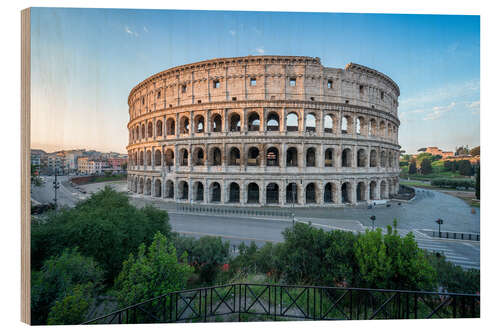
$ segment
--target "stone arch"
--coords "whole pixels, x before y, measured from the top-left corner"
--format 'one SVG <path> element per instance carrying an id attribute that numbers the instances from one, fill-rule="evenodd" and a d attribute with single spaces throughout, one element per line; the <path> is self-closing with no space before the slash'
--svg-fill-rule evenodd
<path id="1" fill-rule="evenodd" d="M 326 114 L 324 117 L 324 132 L 327 133 L 333 133 L 334 131 L 334 124 L 333 115 L 329 114 Z"/>
<path id="2" fill-rule="evenodd" d="M 298 202 L 298 185 L 294 182 L 290 183 L 289 183 L 286 188 L 286 203 L 292 203 L 297 204 Z"/>
<path id="3" fill-rule="evenodd" d="M 160 179 L 156 179 L 154 183 L 154 196 L 157 197 L 161 197 L 162 195 L 162 183 Z"/>
<path id="4" fill-rule="evenodd" d="M 256 183 L 252 182 L 247 185 L 247 203 L 259 203 L 259 199 L 260 191 L 259 187 Z"/>
<path id="5" fill-rule="evenodd" d="M 376 120 L 372 118 L 369 123 L 369 135 L 372 136 L 376 136 L 377 134 L 377 124 Z"/>
<path id="6" fill-rule="evenodd" d="M 353 132 L 353 118 L 349 115 L 343 115 L 341 121 L 341 133 L 344 134 L 352 134 Z"/>
<path id="7" fill-rule="evenodd" d="M 344 182 L 341 187 L 341 197 L 342 203 L 352 203 L 352 186 L 350 182 Z"/>
<path id="8" fill-rule="evenodd" d="M 201 147 L 196 147 L 193 151 L 192 155 L 193 163 L 196 166 L 203 166 L 205 161 L 205 156 L 204 149 Z"/>
<path id="9" fill-rule="evenodd" d="M 221 202 L 222 195 L 221 186 L 219 182 L 212 182 L 209 187 L 210 198 L 210 202 Z"/>
<path id="10" fill-rule="evenodd" d="M 235 112 L 234 112 L 230 114 L 229 118 L 230 122 L 230 126 L 229 130 L 232 132 L 240 132 L 241 130 L 241 118 L 239 113 Z"/>
<path id="11" fill-rule="evenodd" d="M 212 131 L 215 132 L 221 132 L 222 130 L 222 118 L 220 114 L 215 114 L 212 118 Z"/>
<path id="12" fill-rule="evenodd" d="M 324 191 L 324 203 L 335 203 L 336 199 L 336 187 L 335 183 L 329 182 L 325 184 Z"/>
<path id="13" fill-rule="evenodd" d="M 362 116 L 358 116 L 356 120 L 356 134 L 361 135 L 366 135 L 366 129 L 367 127 L 365 118 Z"/>
<path id="14" fill-rule="evenodd" d="M 139 125 L 136 126 L 135 140 L 140 140 L 139 131 Z"/>
<path id="15" fill-rule="evenodd" d="M 157 120 L 156 125 L 156 135 L 158 136 L 162 136 L 163 134 L 163 121 L 161 120 Z"/>
<path id="16" fill-rule="evenodd" d="M 190 131 L 188 130 L 190 129 L 189 126 L 190 126 L 189 122 L 189 118 L 186 116 L 182 116 L 180 120 L 180 134 L 189 134 Z"/>
<path id="17" fill-rule="evenodd" d="M 342 150 L 342 167 L 352 167 L 352 152 L 350 148 L 346 148 Z"/>
<path id="18" fill-rule="evenodd" d="M 144 179 L 142 176 L 139 180 L 139 187 L 138 192 L 139 194 L 143 194 L 144 192 Z"/>
<path id="19" fill-rule="evenodd" d="M 287 114 L 286 121 L 286 130 L 290 132 L 294 132 L 298 131 L 298 123 L 299 119 L 296 113 L 294 112 L 290 112 Z"/>
<path id="20" fill-rule="evenodd" d="M 155 166 L 161 166 L 161 159 L 162 161 L 161 155 L 161 151 L 160 149 L 156 149 L 154 155 Z"/>
<path id="21" fill-rule="evenodd" d="M 277 183 L 272 182 L 272 183 L 267 184 L 266 189 L 266 204 L 279 204 L 279 187 Z"/>
<path id="22" fill-rule="evenodd" d="M 200 202 L 204 201 L 204 187 L 202 182 L 198 181 L 195 181 L 193 185 L 193 192 L 194 201 L 196 201 Z"/>
<path id="23" fill-rule="evenodd" d="M 222 153 L 219 147 L 212 147 L 210 151 L 210 157 L 209 159 L 210 165 L 214 166 L 218 166 L 222 165 Z"/>
<path id="24" fill-rule="evenodd" d="M 236 166 L 240 165 L 240 161 L 241 155 L 240 157 L 240 152 L 239 148 L 235 147 L 231 147 L 229 154 L 229 165 L 232 166 Z"/>
<path id="25" fill-rule="evenodd" d="M 148 138 L 152 138 L 153 136 L 153 124 L 152 122 L 148 122 L 147 125 L 147 136 Z"/>
<path id="26" fill-rule="evenodd" d="M 317 189 L 316 183 L 312 182 L 306 185 L 305 192 L 306 204 L 313 203 L 317 203 Z"/>
<path id="27" fill-rule="evenodd" d="M 189 196 L 189 186 L 187 182 L 183 180 L 181 180 L 178 184 L 178 191 L 179 195 L 178 196 L 180 200 L 188 200 Z"/>
<path id="28" fill-rule="evenodd" d="M 380 166 L 382 167 L 386 167 L 386 154 L 385 150 L 382 150 L 380 156 Z"/>
<path id="29" fill-rule="evenodd" d="M 377 194 L 376 196 L 377 182 L 373 180 L 373 181 L 370 182 L 369 187 L 369 199 L 372 200 L 376 200 Z"/>
<path id="30" fill-rule="evenodd" d="M 134 165 L 136 165 L 137 167 L 138 163 L 138 153 L 136 150 L 133 155 L 134 157 Z"/>
<path id="31" fill-rule="evenodd" d="M 391 167 L 392 169 L 393 165 L 393 161 L 394 162 L 393 158 L 393 154 L 391 150 L 388 155 L 388 167 Z"/>
<path id="32" fill-rule="evenodd" d="M 279 166 L 279 149 L 273 146 L 267 149 L 266 156 L 266 165 L 269 166 Z"/>
<path id="33" fill-rule="evenodd" d="M 386 126 L 384 121 L 382 121 L 384 120 L 380 121 L 379 128 L 379 135 L 380 137 L 385 138 L 386 136 Z"/>
<path id="34" fill-rule="evenodd" d="M 385 180 L 382 180 L 380 183 L 380 198 L 383 199 L 388 199 L 387 186 L 387 184 Z"/>
<path id="35" fill-rule="evenodd" d="M 239 203 L 240 201 L 240 188 L 239 184 L 235 182 L 231 182 L 229 186 L 229 202 L 232 203 Z"/>
<path id="36" fill-rule="evenodd" d="M 135 177 L 133 177 L 133 183 L 132 187 L 133 185 L 132 190 L 135 193 L 139 192 L 138 191 L 138 180 L 137 176 Z"/>
<path id="37" fill-rule="evenodd" d="M 256 147 L 251 147 L 248 149 L 247 160 L 247 165 L 250 166 L 259 166 L 260 164 L 260 153 L 258 148 Z"/>
<path id="38" fill-rule="evenodd" d="M 308 113 L 306 117 L 306 132 L 316 132 L 317 122 L 316 116 L 315 113 L 311 112 L 312 113 Z"/>
<path id="39" fill-rule="evenodd" d="M 357 167 L 367 167 L 367 156 L 366 152 L 364 148 L 360 148 L 357 152 Z"/>
<path id="40" fill-rule="evenodd" d="M 144 166 L 144 152 L 142 149 L 139 154 L 139 162 L 141 166 Z"/>
<path id="41" fill-rule="evenodd" d="M 356 198 L 357 202 L 364 201 L 366 201 L 366 185 L 365 183 L 361 181 L 360 183 L 359 181 L 356 187 Z"/>
<path id="42" fill-rule="evenodd" d="M 141 127 L 141 138 L 144 139 L 146 138 L 146 129 L 144 124 L 142 124 Z"/>
<path id="43" fill-rule="evenodd" d="M 297 167 L 298 165 L 298 152 L 296 147 L 289 147 L 286 152 L 286 166 L 289 167 Z"/>
<path id="44" fill-rule="evenodd" d="M 168 150 L 167 148 L 164 155 L 165 165 L 168 166 L 172 166 L 174 163 L 174 153 L 172 149 L 168 148 Z"/>
<path id="45" fill-rule="evenodd" d="M 374 149 L 373 148 L 370 152 L 370 167 L 377 167 L 377 151 Z"/>
<path id="46" fill-rule="evenodd" d="M 327 148 L 324 153 L 324 161 L 325 167 L 333 167 L 335 166 L 334 159 L 334 149 L 332 148 Z"/>
<path id="47" fill-rule="evenodd" d="M 273 111 L 268 113 L 266 123 L 266 131 L 279 131 L 280 129 L 280 118 L 278 114 L 275 112 Z"/>
<path id="48" fill-rule="evenodd" d="M 195 127 L 194 129 L 196 133 L 201 133 L 205 132 L 205 119 L 203 115 L 196 115 L 194 118 L 194 123 Z"/>
<path id="49" fill-rule="evenodd" d="M 248 116 L 248 131 L 259 131 L 260 129 L 260 117 L 258 113 L 256 112 L 251 112 Z"/>
<path id="50" fill-rule="evenodd" d="M 188 166 L 189 158 L 189 154 L 187 149 L 185 148 L 181 148 L 179 152 L 180 159 L 179 164 L 181 166 Z"/>
<path id="51" fill-rule="evenodd" d="M 146 179 L 145 188 L 145 195 L 151 195 L 152 183 L 151 179 L 149 178 Z"/>
<path id="52" fill-rule="evenodd" d="M 166 123 L 167 131 L 167 135 L 174 135 L 176 134 L 175 127 L 175 119 L 173 118 L 168 118 Z"/>
<path id="53" fill-rule="evenodd" d="M 151 166 L 152 164 L 152 154 L 151 150 L 148 149 L 146 152 L 146 162 L 147 166 Z"/>
<path id="54" fill-rule="evenodd" d="M 174 184 L 172 180 L 167 180 L 165 186 L 165 194 L 166 198 L 173 199 L 174 197 Z"/>
<path id="55" fill-rule="evenodd" d="M 313 147 L 309 147 L 306 152 L 306 167 L 315 167 L 316 165 L 316 149 Z"/>

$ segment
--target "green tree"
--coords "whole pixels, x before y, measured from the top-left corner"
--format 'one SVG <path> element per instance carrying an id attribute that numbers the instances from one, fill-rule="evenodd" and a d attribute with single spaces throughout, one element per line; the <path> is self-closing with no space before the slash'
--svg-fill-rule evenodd
<path id="1" fill-rule="evenodd" d="M 456 149 L 455 156 L 463 155 L 467 155 L 469 154 L 469 150 L 468 146 L 461 146 Z"/>
<path id="2" fill-rule="evenodd" d="M 121 269 L 121 265 L 131 252 L 135 252 L 141 243 L 150 243 L 154 234 L 158 231 L 170 238 L 170 226 L 168 222 L 168 216 L 166 212 L 149 206 L 139 209 L 130 204 L 126 195 L 107 188 L 93 195 L 88 199 L 77 204 L 75 208 L 63 209 L 49 216 L 46 223 L 31 226 L 31 239 L 32 269 L 39 269 L 44 259 L 60 254 L 64 248 L 78 246 L 80 253 L 92 257 L 106 270 L 106 282 L 110 285 Z"/>
<path id="3" fill-rule="evenodd" d="M 42 181 L 39 175 L 39 166 L 34 166 L 36 165 L 31 164 L 31 184 L 35 186 L 40 186 L 42 185 Z"/>
<path id="4" fill-rule="evenodd" d="M 64 249 L 60 255 L 51 258 L 45 261 L 40 271 L 32 271 L 31 280 L 31 300 L 32 324 L 45 324 L 50 310 L 57 302 L 70 295 L 76 285 L 86 285 L 96 293 L 101 288 L 104 274 L 103 271 L 96 262 L 92 258 L 81 255 L 76 248 L 71 249 Z"/>
<path id="5" fill-rule="evenodd" d="M 480 146 L 479 146 L 472 148 L 470 151 L 470 155 L 473 156 L 479 156 L 480 154 Z"/>
<path id="6" fill-rule="evenodd" d="M 422 174 L 428 174 L 432 173 L 432 167 L 431 160 L 427 158 L 424 158 L 421 163 L 421 165 L 420 169 Z"/>
<path id="7" fill-rule="evenodd" d="M 411 174 L 415 174 L 417 171 L 416 162 L 414 161 L 412 161 L 409 166 L 409 170 L 408 173 Z"/>
<path id="8" fill-rule="evenodd" d="M 187 264 L 187 254 L 184 254 L 179 261 L 174 244 L 158 231 L 154 236 L 153 241 L 147 249 L 143 243 L 139 247 L 137 256 L 130 254 L 128 259 L 123 264 L 123 268 L 116 280 L 115 285 L 116 295 L 120 306 L 127 306 L 171 292 L 181 290 L 186 288 L 188 278 L 193 273 L 193 268 Z"/>
<path id="9" fill-rule="evenodd" d="M 458 170 L 460 175 L 469 176 L 473 174 L 473 171 L 472 166 L 469 160 L 460 160 L 458 163 Z"/>
<path id="10" fill-rule="evenodd" d="M 478 165 L 476 173 L 475 186 L 475 193 L 476 199 L 480 200 L 480 166 Z"/>
<path id="11" fill-rule="evenodd" d="M 92 298 L 93 284 L 89 283 L 85 285 L 78 284 L 74 287 L 72 293 L 68 295 L 59 301 L 56 301 L 54 306 L 50 310 L 47 322 L 48 325 L 74 325 L 83 323 L 87 318 L 88 313 L 92 303 Z"/>

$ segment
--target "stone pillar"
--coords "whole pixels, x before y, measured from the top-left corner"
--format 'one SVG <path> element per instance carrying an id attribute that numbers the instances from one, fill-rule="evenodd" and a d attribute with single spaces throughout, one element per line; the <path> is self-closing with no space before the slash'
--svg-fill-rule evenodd
<path id="1" fill-rule="evenodd" d="M 259 201 L 260 205 L 264 205 L 266 201 L 266 187 L 264 181 L 261 181 L 257 184 L 259 184 Z"/>
<path id="2" fill-rule="evenodd" d="M 179 113 L 176 113 L 175 118 L 175 135 L 178 139 L 180 130 L 179 117 Z"/>
<path id="3" fill-rule="evenodd" d="M 357 184 L 356 182 L 351 180 L 351 202 L 352 204 L 356 204 L 357 202 Z"/>
<path id="4" fill-rule="evenodd" d="M 282 179 L 278 182 L 279 186 L 279 204 L 280 206 L 284 206 L 286 203 L 286 185 L 287 187 L 286 181 Z"/>
<path id="5" fill-rule="evenodd" d="M 321 205 L 325 204 L 324 203 L 324 194 L 325 184 L 323 181 L 319 181 L 317 184 L 316 194 L 317 196 L 316 201 Z"/>
<path id="6" fill-rule="evenodd" d="M 206 203 L 204 204 L 209 203 L 209 183 L 208 179 L 205 179 L 203 191 L 203 202 Z"/>
<path id="7" fill-rule="evenodd" d="M 154 197 L 155 191 L 155 177 L 152 177 L 151 180 L 151 191 L 150 196 L 153 197 Z"/>

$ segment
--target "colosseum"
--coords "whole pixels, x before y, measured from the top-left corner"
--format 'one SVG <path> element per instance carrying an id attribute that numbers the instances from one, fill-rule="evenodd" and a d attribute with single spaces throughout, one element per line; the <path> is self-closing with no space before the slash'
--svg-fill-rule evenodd
<path id="1" fill-rule="evenodd" d="M 351 206 L 389 198 L 398 192 L 399 184 L 398 106 L 399 88 L 391 78 L 375 70 L 358 64 L 350 63 L 344 69 L 323 67 L 319 58 L 299 56 L 248 56 L 244 57 L 214 59 L 172 68 L 151 76 L 133 88 L 129 95 L 128 189 L 132 192 L 179 203 L 232 205 L 239 206 Z"/>

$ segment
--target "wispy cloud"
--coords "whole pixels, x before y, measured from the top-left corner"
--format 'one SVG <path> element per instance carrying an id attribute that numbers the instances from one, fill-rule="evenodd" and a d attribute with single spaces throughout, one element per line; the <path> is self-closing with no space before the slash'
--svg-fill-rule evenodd
<path id="1" fill-rule="evenodd" d="M 466 107 L 471 110 L 472 110 L 472 113 L 475 114 L 479 113 L 480 109 L 480 101 L 473 101 L 475 102 L 471 102 L 467 104 L 466 103 Z"/>
<path id="2" fill-rule="evenodd" d="M 266 52 L 264 48 L 262 47 L 257 47 L 256 50 L 256 52 L 260 54 L 264 54 Z"/>
<path id="3" fill-rule="evenodd" d="M 148 33 L 149 31 L 146 26 L 143 26 L 143 28 L 144 32 Z"/>
<path id="4" fill-rule="evenodd" d="M 234 30 L 229 30 L 229 34 L 232 36 L 235 36 L 236 35 L 236 31 Z"/>
<path id="5" fill-rule="evenodd" d="M 128 35 L 137 37 L 140 35 L 135 31 L 130 28 L 131 27 L 126 26 L 125 25 L 124 30 Z"/>
<path id="6" fill-rule="evenodd" d="M 444 106 L 437 106 L 433 107 L 431 112 L 426 115 L 423 119 L 424 120 L 435 120 L 440 118 L 447 112 L 451 110 L 456 106 L 456 102 L 452 102 L 448 105 Z"/>

